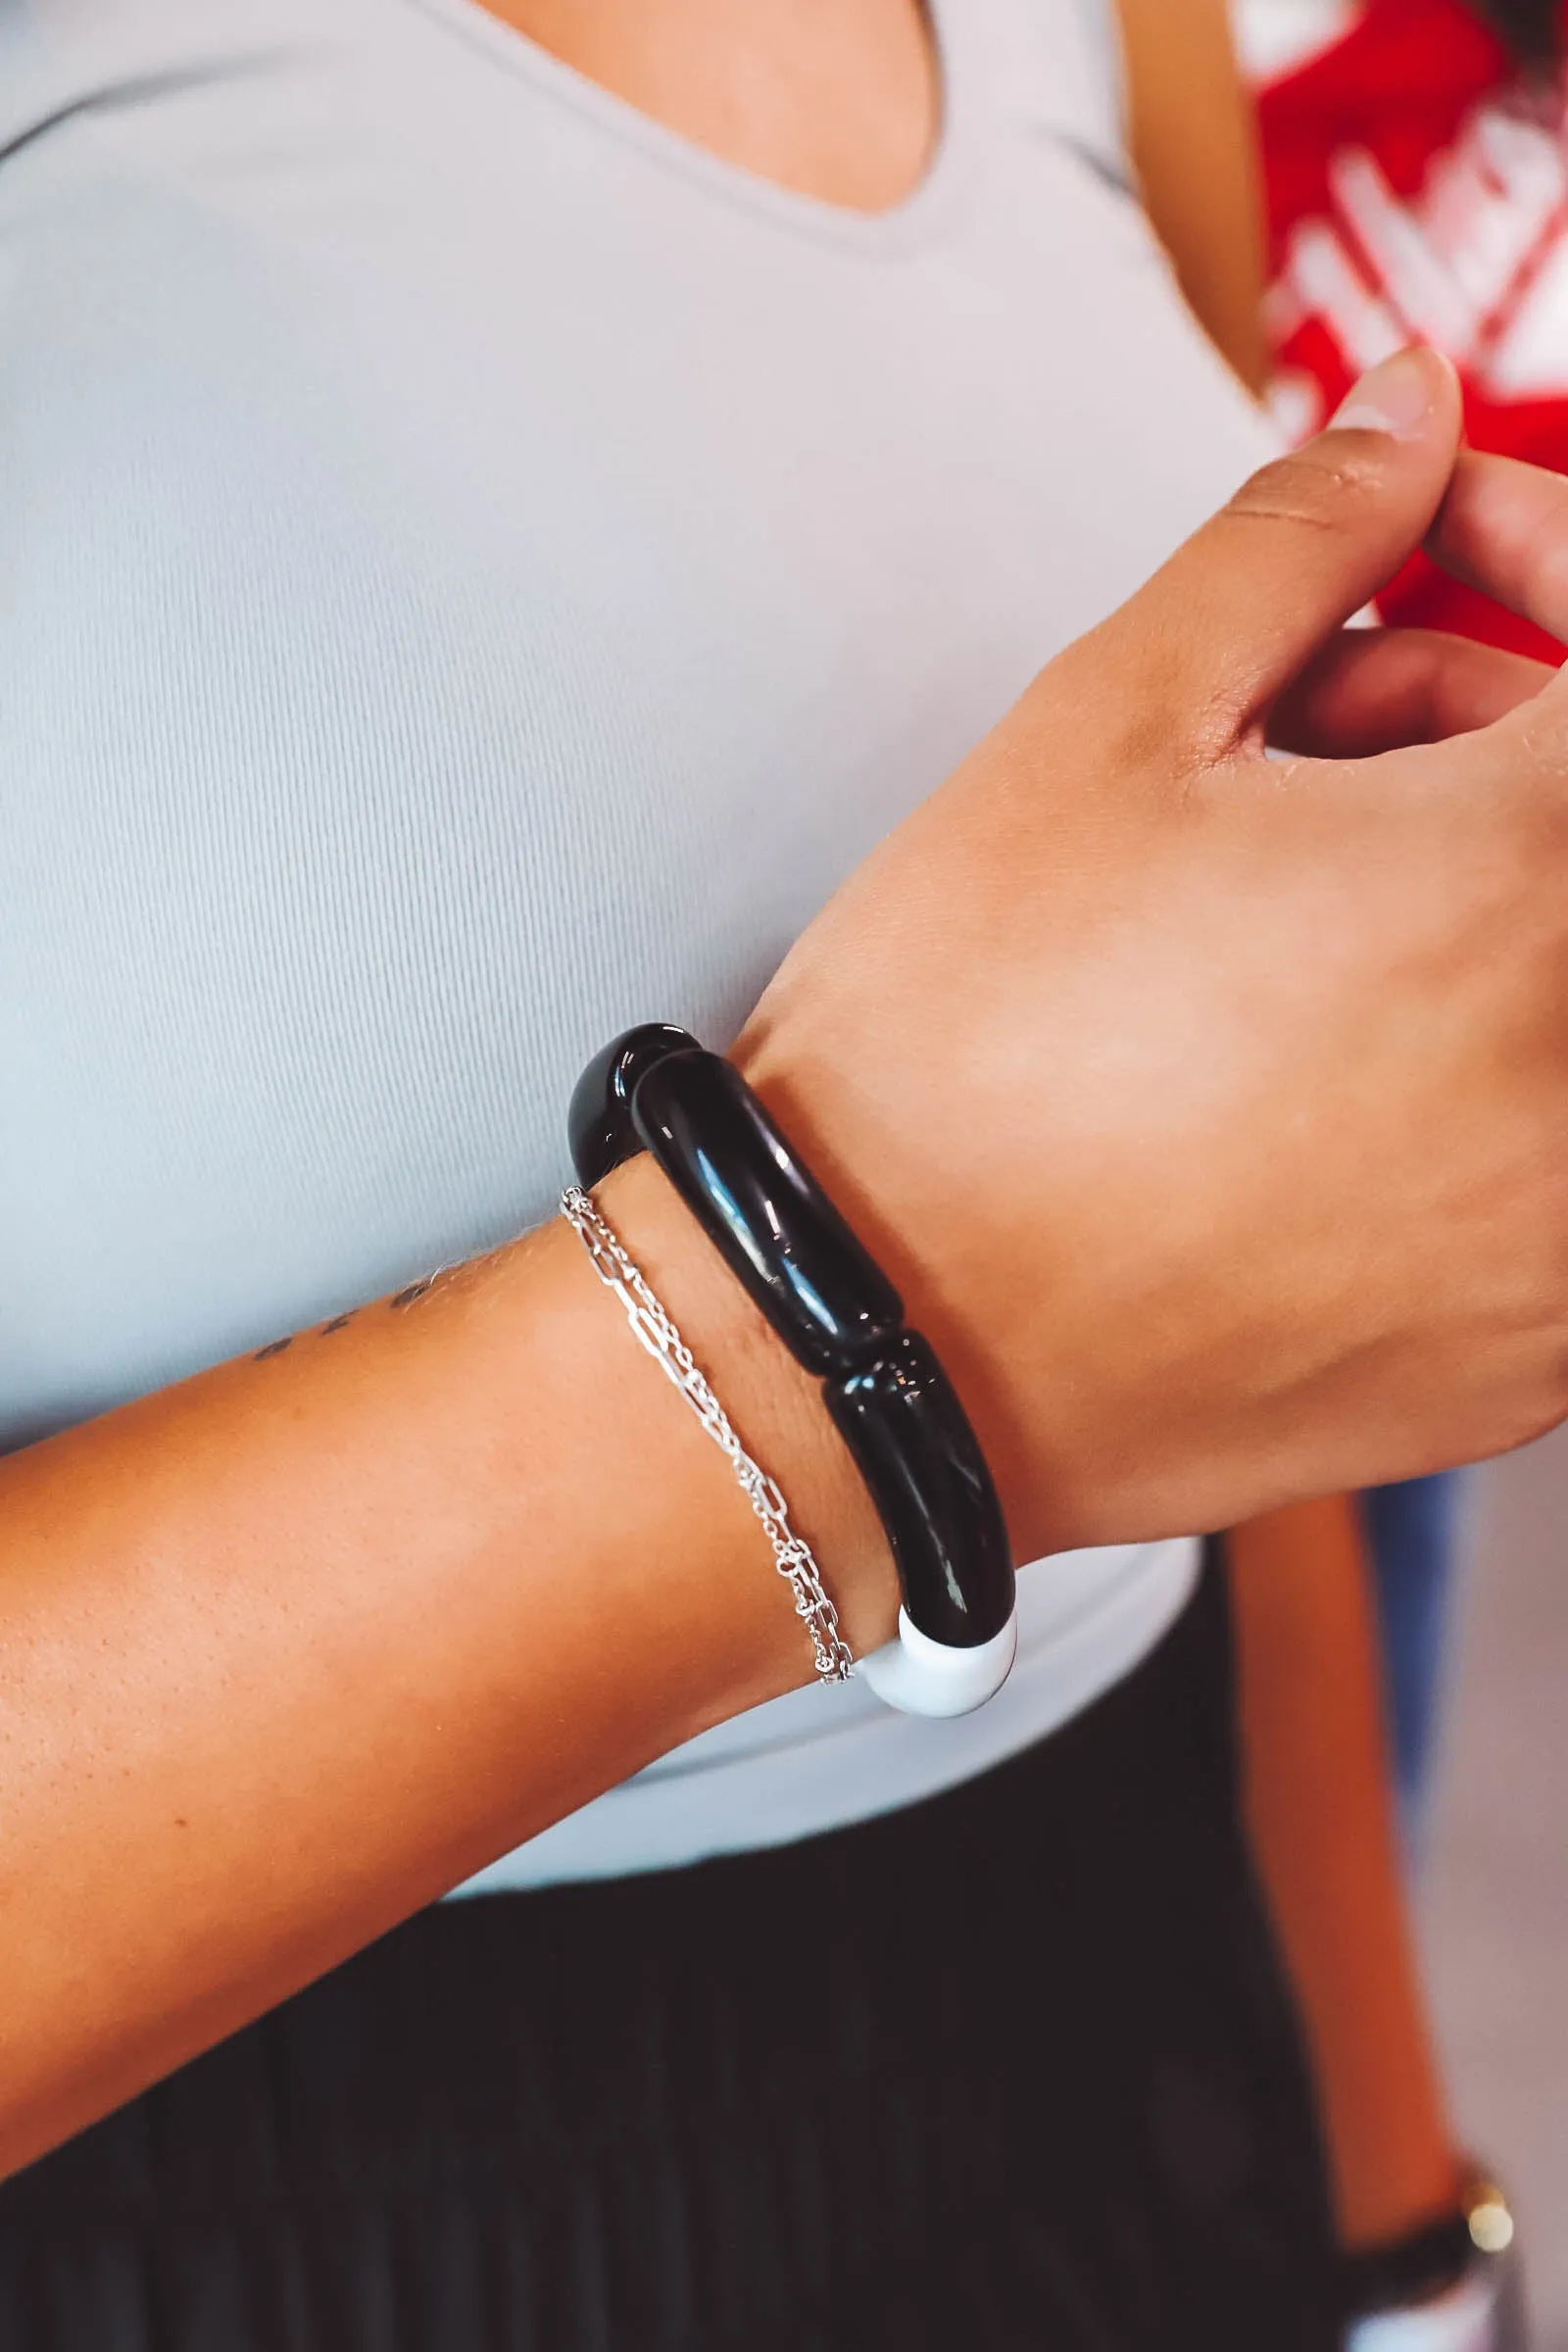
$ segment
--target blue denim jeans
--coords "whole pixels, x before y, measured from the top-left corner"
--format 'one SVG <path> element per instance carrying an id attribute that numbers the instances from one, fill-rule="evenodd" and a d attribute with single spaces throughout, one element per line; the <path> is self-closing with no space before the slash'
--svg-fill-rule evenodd
<path id="1" fill-rule="evenodd" d="M 1401 1816 L 1408 1837 L 1418 1841 L 1440 1726 L 1446 1665 L 1464 1473 L 1447 1472 L 1372 1490 L 1360 1498 L 1371 1551 L 1383 1649 L 1393 1768 Z"/>

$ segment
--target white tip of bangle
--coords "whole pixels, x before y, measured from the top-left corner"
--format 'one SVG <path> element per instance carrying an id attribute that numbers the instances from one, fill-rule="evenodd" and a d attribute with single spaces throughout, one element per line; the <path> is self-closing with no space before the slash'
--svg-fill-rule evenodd
<path id="1" fill-rule="evenodd" d="M 1006 1679 L 1017 1651 L 1016 1610 L 999 1635 L 978 1647 L 960 1648 L 939 1643 L 917 1630 L 901 1607 L 898 1639 L 861 1657 L 856 1669 L 882 1701 L 900 1711 L 934 1718 L 958 1716 L 970 1712 L 995 1695 Z"/>
<path id="2" fill-rule="evenodd" d="M 1344 2339 L 1348 2352 L 1494 2352 L 1504 2342 L 1494 2281 L 1473 2275 L 1432 2303 L 1399 2311 L 1379 2314 L 1354 2322 Z"/>

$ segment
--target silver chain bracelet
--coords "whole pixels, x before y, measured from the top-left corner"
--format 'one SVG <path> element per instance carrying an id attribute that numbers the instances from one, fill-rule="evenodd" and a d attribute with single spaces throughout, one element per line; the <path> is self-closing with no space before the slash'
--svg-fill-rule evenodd
<path id="1" fill-rule="evenodd" d="M 573 1185 L 561 1196 L 561 1211 L 582 1240 L 600 1279 L 619 1299 L 635 1336 L 675 1387 L 728 1461 L 771 1545 L 779 1574 L 791 1585 L 796 1610 L 811 1638 L 817 1675 L 827 1683 L 843 1683 L 854 1673 L 854 1657 L 840 1631 L 838 1616 L 808 1545 L 790 1526 L 786 1503 L 776 1484 L 750 1456 L 672 1321 L 587 1193 Z"/>

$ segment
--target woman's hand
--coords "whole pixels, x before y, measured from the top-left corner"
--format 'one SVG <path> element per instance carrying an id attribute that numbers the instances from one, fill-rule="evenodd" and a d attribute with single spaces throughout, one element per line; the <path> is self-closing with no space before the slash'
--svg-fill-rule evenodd
<path id="1" fill-rule="evenodd" d="M 1359 389 L 1335 429 L 1255 476 L 1129 605 L 1055 661 L 948 784 L 885 842 L 800 941 L 742 1037 L 737 1055 L 890 1271 L 959 1383 L 998 1473 L 1019 1552 L 1227 1524 L 1295 1496 L 1396 1477 L 1513 1446 L 1568 1412 L 1568 681 L 1484 649 L 1338 630 L 1423 536 L 1548 627 L 1568 624 L 1568 540 L 1552 479 L 1467 458 L 1446 500 L 1460 418 L 1451 375 L 1430 355 L 1403 355 Z M 1324 756 L 1265 760 L 1265 732 L 1276 710 L 1285 739 Z"/>

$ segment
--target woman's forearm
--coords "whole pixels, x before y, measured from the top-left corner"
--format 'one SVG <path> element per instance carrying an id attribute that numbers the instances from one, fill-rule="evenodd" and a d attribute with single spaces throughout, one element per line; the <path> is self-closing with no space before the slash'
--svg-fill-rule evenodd
<path id="1" fill-rule="evenodd" d="M 0 1867 L 0 2164 L 20 2163 L 274 2001 L 498 1854 L 705 1726 L 810 1677 L 810 1649 L 758 1524 L 720 1455 L 637 1346 L 570 1231 L 559 1222 L 495 1257 L 145 1400 L 0 1463 L 0 1759 L 5 1826 Z M 817 1544 L 855 1648 L 887 1638 L 897 1603 L 880 1536 L 816 1398 L 646 1161 L 605 1187 L 606 1201 L 721 1392 Z"/>
<path id="2" fill-rule="evenodd" d="M 1228 1540 L 1237 1633 L 1240 1709 L 1249 1816 L 1262 1875 L 1291 1972 L 1312 2056 L 1342 2241 L 1352 2248 L 1397 2239 L 1455 2203 L 1458 2168 L 1430 2042 L 1403 1894 L 1380 1706 L 1381 1666 L 1365 1552 L 1353 1502 L 1339 1496 L 1296 1505 L 1238 1530 Z"/>

